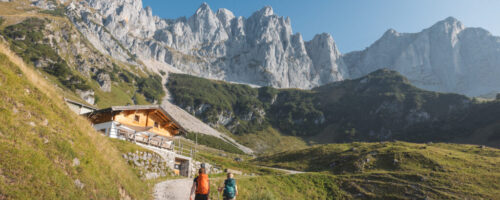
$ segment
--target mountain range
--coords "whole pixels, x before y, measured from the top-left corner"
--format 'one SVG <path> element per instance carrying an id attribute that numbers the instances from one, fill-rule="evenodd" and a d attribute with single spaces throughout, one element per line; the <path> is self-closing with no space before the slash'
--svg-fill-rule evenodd
<path id="1" fill-rule="evenodd" d="M 428 91 L 414 86 L 416 75 L 403 72 L 384 63 L 403 63 L 410 53 L 421 56 L 421 41 L 427 41 L 429 50 L 429 67 L 437 66 L 434 55 L 463 56 L 467 53 L 470 62 L 477 62 L 477 67 L 494 60 L 494 54 L 488 54 L 496 43 L 488 41 L 489 35 L 481 40 L 464 40 L 474 34 L 468 29 L 454 31 L 453 55 L 446 53 L 448 43 L 436 43 L 438 35 L 430 30 L 442 27 L 463 27 L 457 20 L 450 18 L 419 34 L 406 34 L 387 31 L 384 41 L 391 41 L 391 49 L 381 40 L 363 51 L 344 54 L 339 53 L 331 36 L 327 34 L 318 35 L 311 41 L 291 41 L 300 37 L 282 24 L 290 24 L 289 19 L 276 16 L 269 6 L 248 18 L 233 17 L 224 9 L 214 12 L 204 3 L 195 17 L 167 20 L 154 17 L 150 8 L 143 9 L 140 1 L 56 0 L 0 0 L 0 189 L 0 199 L 139 199 L 170 198 L 173 193 L 188 194 L 193 180 L 173 178 L 174 170 L 164 167 L 168 163 L 174 163 L 154 149 L 146 149 L 129 142 L 104 137 L 83 118 L 72 112 L 63 101 L 68 98 L 84 104 L 104 108 L 111 106 L 133 104 L 139 105 L 160 104 L 190 133 L 174 138 L 174 151 L 191 156 L 193 168 L 205 163 L 213 169 L 230 169 L 243 174 L 238 176 L 239 199 L 496 199 L 500 194 L 500 150 L 500 100 L 486 100 L 458 94 Z M 234 19 L 241 19 L 241 37 L 227 27 L 238 26 Z M 450 73 L 449 84 L 464 80 Z M 237 54 L 241 56 L 239 65 L 228 57 Z M 166 174 L 161 178 L 147 179 L 151 173 Z M 223 184 L 223 179 L 211 178 L 215 186 Z M 213 78 L 248 83 L 240 84 L 204 78 Z M 161 34 L 171 39 L 170 43 L 160 40 Z M 428 78 L 437 78 L 438 74 L 429 73 Z M 268 70 L 264 75 L 257 73 L 259 69 Z M 478 86 L 490 87 L 470 79 Z M 272 67 L 287 73 L 275 73 Z M 304 71 L 288 70 L 290 66 Z M 146 57 L 153 52 L 159 57 Z M 210 196 L 221 195 L 214 190 Z M 420 83 L 432 85 L 430 80 Z M 249 83 L 262 86 L 253 88 Z M 245 82 L 237 77 L 249 78 Z M 252 61 L 257 69 L 251 69 Z M 285 87 L 313 88 L 298 89 Z"/>
<path id="2" fill-rule="evenodd" d="M 500 91 L 500 80 L 496 78 L 500 75 L 500 38 L 492 35 L 482 28 L 467 28 L 455 18 L 450 17 L 418 33 L 399 33 L 392 29 L 388 30 L 380 39 L 364 50 L 342 54 L 338 49 L 333 37 L 327 33 L 317 34 L 311 41 L 304 41 L 301 34 L 293 32 L 290 18 L 279 16 L 268 5 L 247 18 L 235 15 L 227 9 L 212 11 L 208 4 L 203 3 L 192 16 L 175 19 L 163 19 L 153 15 L 151 7 L 143 8 L 142 1 L 128 0 L 86 0 L 78 2 L 71 2 L 67 7 L 67 14 L 76 26 L 98 50 L 120 60 L 134 64 L 143 64 L 154 72 L 167 71 L 185 73 L 206 78 L 281 88 L 298 88 L 307 89 L 342 80 L 358 78 L 378 69 L 386 68 L 397 71 L 408 78 L 412 84 L 424 89 L 442 92 L 451 92 L 473 96 L 490 95 Z"/>
<path id="3" fill-rule="evenodd" d="M 266 135 L 261 141 L 267 141 L 270 132 L 280 139 L 280 133 L 286 136 L 298 136 L 314 143 L 334 142 L 400 140 L 419 142 L 433 141 L 464 142 L 497 146 L 497 101 L 484 104 L 476 99 L 460 95 L 426 91 L 414 80 L 425 74 L 402 72 L 405 68 L 382 70 L 384 63 L 399 63 L 415 49 L 417 42 L 428 38 L 429 48 L 447 47 L 435 42 L 440 29 L 453 30 L 448 33 L 461 39 L 474 29 L 466 29 L 455 18 L 449 18 L 418 34 L 403 34 L 390 30 L 375 44 L 363 51 L 341 55 L 336 49 L 337 67 L 353 65 L 345 68 L 338 68 L 338 80 L 325 81 L 309 90 L 283 89 L 268 87 L 253 88 L 245 85 L 209 80 L 194 76 L 210 76 L 208 72 L 190 76 L 176 73 L 192 74 L 177 67 L 144 57 L 147 49 L 139 50 L 135 47 L 146 48 L 147 44 L 160 45 L 176 55 L 180 64 L 189 69 L 185 64 L 203 57 L 199 55 L 187 54 L 196 47 L 189 46 L 188 35 L 198 38 L 196 41 L 213 45 L 200 34 L 207 31 L 191 31 L 192 27 L 200 27 L 204 30 L 210 25 L 198 25 L 205 21 L 195 17 L 167 20 L 154 17 L 150 8 L 143 9 L 140 1 L 114 1 L 106 2 L 95 0 L 91 1 L 73 1 L 58 5 L 38 4 L 56 8 L 49 12 L 43 7 L 39 13 L 53 18 L 28 18 L 22 22 L 17 22 L 9 17 L 5 17 L 7 25 L 0 33 L 14 52 L 22 57 L 25 62 L 34 65 L 71 97 L 79 96 L 88 103 L 103 107 L 114 105 L 160 103 L 165 106 L 176 104 L 185 115 L 192 114 L 215 129 L 208 132 L 227 131 L 243 143 L 252 132 L 258 137 Z M 327 34 L 320 34 L 306 44 L 307 59 L 320 60 L 326 56 L 311 57 L 331 51 L 323 50 L 335 41 Z M 169 46 L 156 40 L 159 32 L 167 33 L 169 29 L 166 24 L 179 24 L 185 37 L 177 37 Z M 221 9 L 215 13 L 204 3 L 195 16 L 218 16 L 215 24 L 220 23 L 221 15 L 229 11 Z M 447 81 L 452 85 L 459 80 L 454 74 L 448 79 L 439 79 L 439 73 L 428 73 L 428 77 L 421 84 L 433 85 L 432 78 L 441 81 L 439 85 Z M 247 19 L 239 17 L 248 25 L 257 15 L 270 20 L 274 16 L 270 7 L 266 7 Z M 406 48 L 391 49 L 385 41 L 392 41 Z M 240 74 L 232 74 L 236 77 L 242 76 L 249 78 L 259 76 L 248 72 Z M 244 33 L 247 42 L 263 42 L 247 38 L 256 32 Z M 300 78 L 308 77 L 295 74 L 297 81 L 291 81 L 295 84 L 301 83 Z M 217 45 L 228 44 L 232 37 L 227 37 Z M 401 55 L 401 59 L 391 60 L 390 54 Z M 246 70 L 252 68 L 236 67 L 227 70 Z M 454 45 L 467 46 L 464 39 Z M 267 73 L 268 77 L 282 77 L 277 74 Z M 241 44 L 251 51 L 254 46 Z M 216 69 L 208 66 L 202 68 L 209 71 Z M 263 26 L 261 22 L 253 22 L 255 26 Z M 190 69 L 198 69 L 201 65 L 193 65 Z M 430 56 L 431 64 L 438 57 Z M 485 71 L 478 70 L 488 76 L 494 76 Z M 206 125 L 199 129 L 190 130 L 208 130 Z M 323 63 L 323 70 L 326 62 L 316 61 L 312 63 Z M 292 75 L 294 71 L 288 69 L 287 74 Z M 197 52 L 209 53 L 202 48 Z M 476 84 L 485 88 L 489 84 Z M 193 122 L 195 118 L 191 117 L 186 121 Z M 143 23 L 157 21 L 147 26 Z M 164 22 L 164 29 L 157 29 Z M 118 16 L 124 19 L 118 24 Z M 265 44 L 276 43 L 274 39 Z M 319 42 L 328 39 L 331 43 Z M 297 57 L 289 57 L 289 62 Z M 108 16 L 103 19 L 97 19 L 101 16 Z M 331 73 L 318 73 L 323 76 Z M 139 38 L 140 34 L 149 35 Z M 255 50 L 259 54 L 265 51 Z M 309 52 L 321 52 L 316 55 Z M 290 141 L 297 144 L 304 142 Z"/>

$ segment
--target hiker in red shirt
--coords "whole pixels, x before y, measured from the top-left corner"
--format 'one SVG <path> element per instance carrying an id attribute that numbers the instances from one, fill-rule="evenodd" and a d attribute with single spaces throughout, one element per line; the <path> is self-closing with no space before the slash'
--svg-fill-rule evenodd
<path id="1" fill-rule="evenodd" d="M 195 200 L 209 200 L 210 189 L 208 176 L 205 171 L 205 167 L 204 169 L 203 167 L 199 169 L 199 173 L 198 177 L 195 178 L 193 183 L 190 195 L 190 200 L 192 200 L 193 193 L 195 193 Z"/>

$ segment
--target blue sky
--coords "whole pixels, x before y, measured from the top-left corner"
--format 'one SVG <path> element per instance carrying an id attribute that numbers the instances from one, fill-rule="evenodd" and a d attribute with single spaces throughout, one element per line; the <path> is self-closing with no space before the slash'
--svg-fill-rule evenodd
<path id="1" fill-rule="evenodd" d="M 455 17 L 468 27 L 482 27 L 488 30 L 494 35 L 500 35 L 500 1 L 495 0 L 363 0 L 245 0 L 143 0 L 144 6 L 152 6 L 154 14 L 164 18 L 177 18 L 183 16 L 191 16 L 203 2 L 207 2 L 214 12 L 219 8 L 226 8 L 232 11 L 237 16 L 248 17 L 254 12 L 267 5 L 272 6 L 275 13 L 281 16 L 289 16 L 291 19 L 293 31 L 302 33 L 305 40 L 309 40 L 316 34 L 324 32 L 330 33 L 334 37 L 341 52 L 345 53 L 355 50 L 362 50 L 378 39 L 387 29 L 392 28 L 400 32 L 417 32 L 432 25 L 438 21 L 450 16 Z"/>

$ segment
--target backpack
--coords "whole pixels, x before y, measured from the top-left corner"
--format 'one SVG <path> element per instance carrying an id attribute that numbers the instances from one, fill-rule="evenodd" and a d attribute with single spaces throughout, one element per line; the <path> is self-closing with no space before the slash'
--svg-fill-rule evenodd
<path id="1" fill-rule="evenodd" d="M 224 184 L 225 184 L 223 196 L 224 196 L 231 199 L 235 197 L 236 193 L 236 189 L 235 188 L 236 184 L 235 180 L 231 178 L 232 179 L 227 179 Z"/>
<path id="2" fill-rule="evenodd" d="M 209 192 L 209 179 L 207 174 L 200 174 L 197 179 L 196 195 L 197 194 L 208 194 Z"/>

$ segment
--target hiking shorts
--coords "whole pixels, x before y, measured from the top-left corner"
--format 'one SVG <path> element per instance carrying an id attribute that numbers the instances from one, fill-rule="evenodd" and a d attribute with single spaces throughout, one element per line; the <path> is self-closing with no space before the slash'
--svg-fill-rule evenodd
<path id="1" fill-rule="evenodd" d="M 208 195 L 206 194 L 196 194 L 195 196 L 195 200 L 208 200 Z"/>
<path id="2" fill-rule="evenodd" d="M 223 200 L 236 200 L 236 197 L 231 198 L 227 197 L 225 197 L 224 195 Z"/>

